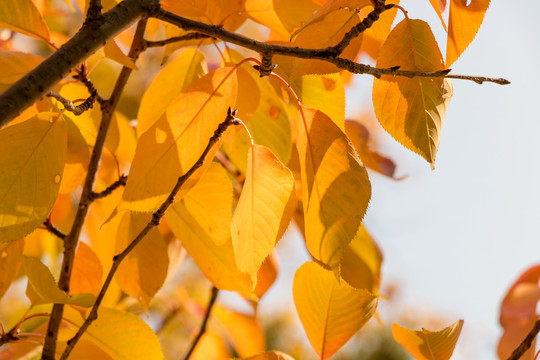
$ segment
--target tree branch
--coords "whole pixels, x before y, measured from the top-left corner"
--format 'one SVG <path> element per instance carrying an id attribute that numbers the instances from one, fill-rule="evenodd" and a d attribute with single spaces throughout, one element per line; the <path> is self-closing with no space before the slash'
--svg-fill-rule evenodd
<path id="1" fill-rule="evenodd" d="M 61 290 L 68 292 L 76 249 L 81 230 L 85 220 L 91 200 L 93 191 L 92 190 L 109 127 L 117 104 L 132 71 L 133 70 L 124 66 L 121 71 L 112 93 L 111 98 L 102 105 L 102 118 L 89 164 L 81 196 L 75 218 L 70 231 L 64 242 L 63 260 L 58 285 Z M 42 359 L 47 360 L 54 360 L 55 356 L 56 340 L 63 313 L 63 304 L 54 304 L 47 331 L 42 355 Z M 131 48 L 128 56 L 135 61 L 141 52 L 144 33 L 146 27 L 147 19 L 143 18 L 138 23 Z"/>
<path id="2" fill-rule="evenodd" d="M 161 205 L 157 211 L 153 213 L 152 218 L 145 227 L 124 250 L 113 258 L 113 263 L 105 281 L 88 316 L 73 338 L 69 340 L 60 360 L 66 360 L 70 353 L 78 341 L 94 320 L 97 320 L 98 309 L 113 278 L 119 266 L 126 256 L 134 249 L 153 227 L 158 226 L 166 211 L 173 202 L 176 195 L 182 186 L 186 181 L 196 170 L 202 166 L 208 154 L 213 146 L 219 141 L 226 130 L 231 125 L 235 125 L 238 123 L 235 117 L 236 112 L 229 109 L 226 119 L 218 126 L 213 135 L 209 140 L 206 147 L 195 164 L 183 175 L 178 178 L 177 182 L 168 197 Z"/>
<path id="3" fill-rule="evenodd" d="M 451 78 L 469 80 L 479 83 L 487 82 L 491 82 L 503 85 L 511 83 L 506 79 L 475 76 L 459 75 L 449 75 L 450 69 L 432 72 L 427 72 L 399 70 L 399 66 L 388 68 L 378 68 L 363 64 L 360 64 L 353 61 L 335 56 L 336 50 L 332 47 L 321 49 L 311 49 L 269 44 L 248 38 L 242 35 L 230 32 L 218 25 L 209 25 L 179 16 L 161 8 L 155 16 L 164 21 L 173 24 L 186 31 L 196 31 L 252 50 L 262 54 L 276 54 L 300 58 L 321 60 L 334 64 L 339 68 L 345 70 L 358 74 L 368 74 L 378 78 L 384 75 L 402 76 L 412 78 L 412 77 Z"/>
<path id="4" fill-rule="evenodd" d="M 77 33 L 57 51 L 0 95 L 0 127 L 4 126 L 29 106 L 36 102 L 52 89 L 58 82 L 67 76 L 73 69 L 115 36 L 133 23 L 144 14 L 151 15 L 155 14 L 159 8 L 159 0 L 124 0 L 101 17 L 92 21 L 85 22 Z"/>
<path id="5" fill-rule="evenodd" d="M 184 358 L 184 360 L 188 360 L 192 354 L 200 340 L 204 334 L 206 330 L 207 324 L 210 317 L 211 311 L 216 300 L 218 295 L 219 291 L 215 286 L 212 286 L 211 292 L 204 318 L 199 331 L 197 335 L 194 339 L 187 353 Z"/>
<path id="6" fill-rule="evenodd" d="M 65 110 L 69 111 L 78 116 L 82 114 L 86 111 L 92 108 L 96 97 L 96 93 L 92 93 L 81 105 L 75 106 L 72 101 L 68 100 L 58 93 L 51 90 L 46 96 L 54 98 L 60 102 L 64 105 Z"/>
<path id="7" fill-rule="evenodd" d="M 49 217 L 44 221 L 43 225 L 47 231 L 56 236 L 62 240 L 66 240 L 64 239 L 68 236 L 65 234 L 53 225 Z"/>
<path id="8" fill-rule="evenodd" d="M 203 39 L 210 38 L 210 36 L 208 35 L 195 32 L 184 35 L 173 37 L 166 39 L 158 41 L 152 41 L 146 40 L 145 43 L 144 47 L 146 48 L 157 47 L 165 46 L 169 44 L 178 42 L 199 39 Z"/>
<path id="9" fill-rule="evenodd" d="M 103 198 L 110 195 L 112 192 L 121 186 L 125 186 L 127 181 L 127 176 L 125 175 L 121 175 L 119 179 L 102 191 L 97 193 L 93 191 L 90 195 L 89 200 L 92 201 Z"/>
<path id="10" fill-rule="evenodd" d="M 540 319 L 538 319 L 529 333 L 521 343 L 512 353 L 508 359 L 509 360 L 516 360 L 520 359 L 523 354 L 531 347 L 536 337 L 540 331 Z"/>

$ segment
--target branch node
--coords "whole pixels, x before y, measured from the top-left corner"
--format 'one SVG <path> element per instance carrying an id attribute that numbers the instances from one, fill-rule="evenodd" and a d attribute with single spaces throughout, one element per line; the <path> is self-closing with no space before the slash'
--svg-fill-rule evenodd
<path id="1" fill-rule="evenodd" d="M 277 66 L 278 65 L 273 64 L 272 59 L 273 56 L 271 52 L 264 52 L 266 53 L 262 53 L 261 64 L 261 66 L 257 65 L 252 66 L 258 71 L 259 71 L 260 75 L 261 78 L 267 76 L 269 76 L 272 72 Z"/>

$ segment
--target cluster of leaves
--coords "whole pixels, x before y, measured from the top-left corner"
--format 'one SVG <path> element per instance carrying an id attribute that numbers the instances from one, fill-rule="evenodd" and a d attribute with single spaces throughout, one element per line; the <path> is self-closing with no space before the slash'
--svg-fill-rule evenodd
<path id="1" fill-rule="evenodd" d="M 372 194 L 367 168 L 393 178 L 395 167 L 393 161 L 377 153 L 368 127 L 357 120 L 345 120 L 345 88 L 356 65 L 374 76 L 373 105 L 378 121 L 400 144 L 424 157 L 433 168 L 443 119 L 452 94 L 449 67 L 475 38 L 490 0 L 458 1 L 429 0 L 448 32 L 445 60 L 427 22 L 409 18 L 397 1 L 361 0 L 201 0 L 185 1 L 163 0 L 157 16 L 140 20 L 136 30 L 128 28 L 74 69 L 71 77 L 59 81 L 48 95 L 31 106 L 0 131 L 0 290 L 2 297 L 20 273 L 28 278 L 26 294 L 32 305 L 15 319 L 9 332 L 2 324 L 2 355 L 16 357 L 35 352 L 47 332 L 45 348 L 60 356 L 91 356 L 106 359 L 163 359 L 157 334 L 133 312 L 131 299 L 136 299 L 145 311 L 171 319 L 179 308 L 205 318 L 193 357 L 227 358 L 231 353 L 212 327 L 203 335 L 212 306 L 228 342 L 241 357 L 249 359 L 291 359 L 289 355 L 273 351 L 264 353 L 264 338 L 255 317 L 213 305 L 218 291 L 214 289 L 207 310 L 188 297 L 173 275 L 186 252 L 215 289 L 233 291 L 255 305 L 277 278 L 276 245 L 293 219 L 301 231 L 312 260 L 297 269 L 292 290 L 297 312 L 311 345 L 321 360 L 331 357 L 375 314 L 379 298 L 382 252 L 361 223 Z M 118 5 L 116 0 L 33 1 L 29 0 L 5 0 L 0 3 L 0 26 L 9 29 L 0 44 L 0 90 L 5 90 L 43 61 L 43 57 L 19 51 L 18 46 L 26 44 L 13 31 L 39 39 L 52 48 L 65 42 L 74 25 L 60 19 L 64 12 L 88 14 L 85 24 L 100 20 L 101 13 Z M 394 324 L 393 337 L 418 359 L 450 359 L 464 321 L 459 321 L 440 332 L 412 331 Z M 149 83 L 143 92 L 123 87 L 133 69 L 140 84 Z M 43 260 L 47 258 L 54 273 L 58 268 L 60 249 L 63 253 L 59 287 Z M 116 109 L 119 96 L 133 93 L 135 101 L 123 110 Z M 375 68 L 353 62 L 365 54 L 376 62 Z M 162 66 L 153 81 L 143 67 Z M 124 67 L 115 85 L 115 62 Z M 210 56 L 213 47 L 219 51 L 219 58 Z M 233 37 L 234 31 L 254 39 Z M 246 49 L 259 51 L 261 61 Z M 32 333 L 17 334 L 26 325 Z M 448 24 L 442 17 L 449 7 Z M 121 50 L 132 46 L 128 56 Z M 325 57 L 316 51 L 327 48 Z M 197 25 L 201 33 L 189 31 Z M 161 51 L 144 51 L 157 46 Z M 470 78 L 480 83 L 486 78 Z"/>

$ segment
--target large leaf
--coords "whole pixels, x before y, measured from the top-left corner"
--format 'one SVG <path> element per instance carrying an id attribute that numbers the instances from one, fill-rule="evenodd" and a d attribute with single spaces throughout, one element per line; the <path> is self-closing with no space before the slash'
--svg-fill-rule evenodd
<path id="1" fill-rule="evenodd" d="M 218 126 L 225 118 L 227 114 L 227 109 L 235 104 L 237 84 L 235 72 L 229 68 L 220 68 L 199 79 L 186 88 L 173 102 L 167 110 L 166 117 L 160 117 L 139 139 L 120 209 L 126 209 L 138 211 L 151 211 L 156 210 L 169 194 L 180 176 L 187 172 L 195 163 L 201 155 Z M 220 145 L 214 145 L 207 157 L 205 164 L 191 176 L 181 189 L 176 198 L 180 199 L 198 180 L 210 162 Z"/>
<path id="2" fill-rule="evenodd" d="M 272 251 L 277 242 L 286 230 L 296 206 L 296 201 L 294 191 L 294 179 L 290 170 L 283 165 L 268 148 L 261 145 L 253 145 L 248 154 L 247 174 L 242 193 L 234 213 L 231 224 L 231 233 L 236 261 L 240 271 L 248 273 L 255 285 L 257 278 L 257 273 L 263 262 Z"/>
<path id="3" fill-rule="evenodd" d="M 375 312 L 378 301 L 376 297 L 367 291 L 352 288 L 345 284 L 340 284 L 335 278 L 333 273 L 324 269 L 313 262 L 306 262 L 296 272 L 293 284 L 293 297 L 298 314 L 309 341 L 321 360 L 328 359 L 346 343 L 371 317 Z"/>
<path id="4" fill-rule="evenodd" d="M 70 295 L 69 296 L 64 292 L 58 288 L 56 282 L 49 269 L 36 258 L 27 256 L 22 256 L 22 266 L 28 278 L 27 295 L 33 305 L 51 303 L 58 303 L 75 305 L 85 307 L 89 307 L 93 305 L 95 300 L 95 296 L 88 293 L 81 293 Z"/>
<path id="5" fill-rule="evenodd" d="M 15 51 L 0 50 L 0 68 L 4 70 L 0 74 L 0 92 L 4 91 L 11 85 L 32 70 L 43 61 L 43 58 L 39 56 Z M 2 5 L 0 2 L 0 8 Z"/>
<path id="6" fill-rule="evenodd" d="M 137 120 L 137 132 L 139 137 L 155 123 L 165 112 L 170 103 L 179 95 L 181 91 L 194 81 L 201 77 L 205 72 L 205 57 L 199 50 L 193 49 L 185 49 L 173 60 L 163 67 L 146 90 L 141 100 Z"/>
<path id="7" fill-rule="evenodd" d="M 241 273 L 236 264 L 230 234 L 228 234 L 224 242 L 222 227 L 226 225 L 228 230 L 230 223 L 230 213 L 232 205 L 232 186 L 224 169 L 218 164 L 212 163 L 197 185 L 192 188 L 188 194 L 178 202 L 172 205 L 165 215 L 168 224 L 185 249 L 205 276 L 218 288 L 224 290 L 236 291 L 245 296 L 254 297 L 252 293 L 249 276 Z M 217 219 L 224 211 L 229 211 L 229 217 L 224 219 L 218 219 L 215 229 L 210 219 Z M 216 242 L 222 244 L 217 246 Z"/>
<path id="8" fill-rule="evenodd" d="M 469 1 L 461 0 L 450 0 L 450 9 L 447 46 L 446 61 L 446 66 L 450 67 L 465 50 L 475 37 L 483 21 L 486 12 L 490 4 L 490 0 L 473 0 Z"/>
<path id="9" fill-rule="evenodd" d="M 383 76 L 379 79 L 375 79 L 373 87 L 373 103 L 378 120 L 386 130 L 401 144 L 425 158 L 433 167 L 439 143 L 442 124 L 452 92 L 451 83 L 440 78 L 433 78 L 417 77 L 411 78 L 403 77 Z M 401 70 L 422 71 L 435 71 L 444 69 L 444 63 L 436 41 L 427 23 L 420 20 L 413 20 L 406 18 L 395 27 L 388 37 L 380 52 L 377 63 L 377 67 L 386 68 L 399 65 Z"/>
<path id="10" fill-rule="evenodd" d="M 344 134 L 330 118 L 321 112 L 310 108 L 302 107 L 305 117 L 305 121 L 299 117 L 298 137 L 297 146 L 300 159 L 304 215 L 305 219 L 305 236 L 308 249 L 315 258 L 333 268 L 338 266 L 344 250 L 352 240 L 357 232 L 368 205 L 371 195 L 371 185 L 366 171 L 356 153 L 353 146 Z"/>
<path id="11" fill-rule="evenodd" d="M 0 3 L 0 27 L 7 28 L 39 39 L 49 40 L 49 30 L 42 16 L 32 0 L 2 0 Z"/>
<path id="12" fill-rule="evenodd" d="M 59 189 L 66 157 L 67 139 L 64 122 L 61 117 L 44 113 L 18 124 L 0 130 L 0 175 L 0 242 L 7 242 L 19 239 L 27 235 L 43 223 L 49 214 L 54 204 Z"/>
<path id="13" fill-rule="evenodd" d="M 24 246 L 24 238 L 7 244 L 0 244 L 0 300 L 6 292 L 18 273 L 21 263 L 21 257 Z"/>
<path id="14" fill-rule="evenodd" d="M 163 284 L 167 275 L 169 261 L 167 248 L 167 244 L 156 227 L 153 227 L 145 237 L 128 255 L 120 265 L 115 276 L 117 281 L 122 289 L 128 294 L 141 301 L 144 308 L 148 311 L 149 302 L 154 296 Z M 151 219 L 151 214 L 141 214 L 126 212 L 121 215 L 122 217 L 118 226 L 116 238 L 116 253 L 122 252 L 147 224 Z"/>
<path id="15" fill-rule="evenodd" d="M 393 324 L 392 331 L 394 339 L 406 349 L 416 360 L 448 360 L 452 355 L 460 334 L 464 321 L 460 320 L 442 330 L 436 332 L 424 329 L 421 331 L 416 331 L 404 328 L 397 324 Z"/>

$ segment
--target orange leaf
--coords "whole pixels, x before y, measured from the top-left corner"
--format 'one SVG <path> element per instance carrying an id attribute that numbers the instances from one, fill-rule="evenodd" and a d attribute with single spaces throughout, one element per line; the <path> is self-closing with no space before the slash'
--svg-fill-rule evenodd
<path id="1" fill-rule="evenodd" d="M 254 292 L 258 298 L 262 298 L 262 297 L 273 284 L 277 278 L 278 272 L 278 258 L 277 254 L 274 250 L 265 260 L 261 266 L 257 274 L 257 284 L 254 290 Z"/>
<path id="2" fill-rule="evenodd" d="M 368 291 L 351 288 L 346 284 L 339 284 L 331 271 L 326 270 L 313 262 L 306 262 L 296 272 L 293 284 L 293 295 L 296 308 L 306 334 L 313 348 L 322 360 L 329 358 L 337 351 L 369 320 L 376 310 L 378 299 Z"/>
<path id="3" fill-rule="evenodd" d="M 490 4 L 490 0 L 471 0 L 469 5 L 466 4 L 470 1 L 462 0 L 450 0 L 450 9 L 448 33 L 446 61 L 446 68 L 450 67 L 459 57 L 465 50 L 475 37 L 483 21 L 486 12 Z"/>
<path id="4" fill-rule="evenodd" d="M 265 350 L 266 342 L 264 330 L 254 315 L 243 314 L 221 306 L 216 306 L 214 309 L 214 314 L 221 325 L 223 325 L 226 331 L 226 335 L 236 351 L 241 357 L 247 357 L 256 354 Z"/>
<path id="5" fill-rule="evenodd" d="M 382 126 L 401 144 L 425 158 L 433 168 L 438 147 L 442 124 L 452 92 L 451 81 L 438 78 L 425 78 L 419 77 L 411 78 L 403 77 L 383 76 L 379 79 L 375 79 L 373 87 L 373 103 L 377 117 Z M 442 57 L 435 39 L 427 23 L 420 20 L 411 20 L 406 18 L 395 27 L 388 37 L 380 52 L 377 63 L 377 67 L 386 68 L 399 65 L 401 70 L 422 71 L 435 71 L 444 69 Z"/>
<path id="6" fill-rule="evenodd" d="M 7 244 L 0 244 L 0 300 L 6 292 L 18 273 L 21 263 L 21 256 L 23 252 L 24 244 L 24 238 Z"/>
<path id="7" fill-rule="evenodd" d="M 416 360 L 448 360 L 452 355 L 460 334 L 464 321 L 460 320 L 452 325 L 440 331 L 435 332 L 424 329 L 421 331 L 416 331 L 404 328 L 397 324 L 393 324 L 392 331 L 395 341 L 402 345 Z"/>
<path id="8" fill-rule="evenodd" d="M 133 60 L 123 53 L 116 43 L 114 39 L 112 39 L 106 43 L 104 47 L 105 56 L 110 59 L 120 64 L 133 70 L 138 70 L 138 69 Z"/>
<path id="9" fill-rule="evenodd" d="M 446 0 L 429 0 L 431 4 L 436 12 L 442 24 L 445 31 L 447 31 L 446 23 L 445 22 L 442 15 L 445 9 L 446 4 Z"/>
<path id="10" fill-rule="evenodd" d="M 292 357 L 282 352 L 278 351 L 270 351 L 255 355 L 245 359 L 246 360 L 295 360 Z"/>
<path id="11" fill-rule="evenodd" d="M 211 331 L 206 331 L 195 348 L 193 353 L 189 359 L 196 360 L 227 360 L 231 358 L 230 352 L 227 346 L 221 337 Z"/>
<path id="12" fill-rule="evenodd" d="M 363 37 L 360 51 L 368 54 L 372 59 L 376 60 L 379 54 L 380 49 L 388 36 L 397 13 L 397 8 L 395 7 L 382 13 L 379 18 L 372 26 L 363 32 Z M 400 0 L 387 0 L 385 4 L 399 4 Z M 360 11 L 360 15 L 366 16 L 369 14 L 367 8 Z M 350 75 L 350 73 L 342 72 L 343 75 Z"/>
<path id="13" fill-rule="evenodd" d="M 100 260 L 90 246 L 83 242 L 80 242 L 75 256 L 70 284 L 70 293 L 90 293 L 96 295 L 99 293 L 101 287 L 103 271 Z"/>
<path id="14" fill-rule="evenodd" d="M 7 28 L 35 38 L 43 39 L 48 41 L 50 37 L 48 27 L 38 9 L 35 5 L 32 0 L 2 0 L 0 3 L 0 27 Z"/>
<path id="15" fill-rule="evenodd" d="M 0 92 L 5 91 L 10 86 L 36 67 L 43 61 L 43 58 L 39 56 L 26 53 L 18 52 L 14 51 L 0 50 L 0 68 L 4 70 L 0 74 Z"/>

